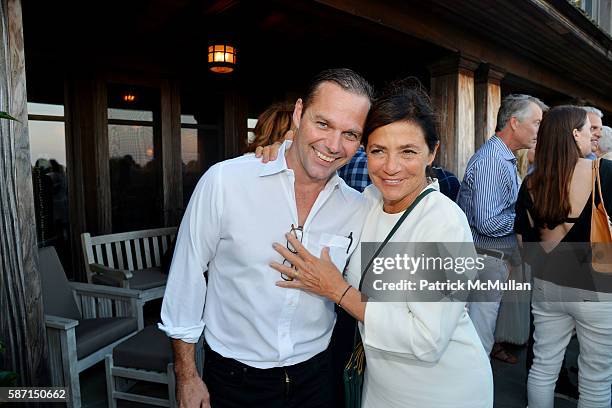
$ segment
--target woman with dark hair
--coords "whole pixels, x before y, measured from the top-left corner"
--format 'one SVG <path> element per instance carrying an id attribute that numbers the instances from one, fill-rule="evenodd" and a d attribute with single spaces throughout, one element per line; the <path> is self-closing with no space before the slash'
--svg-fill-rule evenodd
<path id="1" fill-rule="evenodd" d="M 320 258 L 310 255 L 295 237 L 288 237 L 289 242 L 295 251 L 288 250 L 284 245 L 275 244 L 275 248 L 293 267 L 272 263 L 272 267 L 293 280 L 279 281 L 278 286 L 303 290 L 332 300 L 358 320 L 367 361 L 362 407 L 445 407 L 488 408 L 493 406 L 493 387 L 490 363 L 467 312 L 465 303 L 447 298 L 426 302 L 419 295 L 406 291 L 390 302 L 389 293 L 377 293 L 372 283 L 364 285 L 362 291 L 358 290 L 363 267 L 361 245 L 357 246 L 348 266 L 346 280 L 330 260 L 328 251 L 324 249 Z M 360 242 L 383 242 L 393 229 L 389 243 L 445 243 L 454 242 L 469 247 L 475 256 L 471 233 L 465 215 L 455 203 L 438 191 L 426 174 L 435 157 L 439 144 L 435 117 L 425 92 L 403 83 L 397 83 L 374 102 L 365 126 L 363 143 L 366 147 L 369 175 L 373 183 L 364 192 L 371 204 Z M 407 257 L 418 257 L 422 253 L 415 251 Z M 442 249 L 452 254 L 455 250 L 449 246 Z"/>
<path id="2" fill-rule="evenodd" d="M 528 404 L 530 408 L 552 408 L 554 404 L 554 389 L 566 348 L 575 329 L 580 344 L 579 365 L 579 407 L 610 407 L 611 398 L 612 362 L 612 276 L 594 271 L 591 266 L 590 239 L 593 162 L 583 157 L 591 152 L 590 122 L 586 112 L 576 106 L 560 106 L 552 109 L 546 114 L 539 128 L 533 171 L 525 180 L 520 189 L 516 206 L 515 230 L 524 250 L 525 260 L 531 264 L 534 277 L 532 307 L 534 323 L 534 356 L 528 379 Z M 612 162 L 601 160 L 599 170 L 604 206 L 609 214 L 612 210 Z M 599 191 L 596 187 L 595 204 L 599 204 Z"/>

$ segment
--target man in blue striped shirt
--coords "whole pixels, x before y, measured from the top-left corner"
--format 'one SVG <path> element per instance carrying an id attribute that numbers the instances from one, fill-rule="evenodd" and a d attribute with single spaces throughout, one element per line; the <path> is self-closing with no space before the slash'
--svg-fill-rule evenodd
<path id="1" fill-rule="evenodd" d="M 480 253 L 486 255 L 485 262 L 486 267 L 478 278 L 482 280 L 506 280 L 509 272 L 506 262 L 514 252 L 517 244 L 514 233 L 515 205 L 517 199 L 520 181 L 517 170 L 515 152 L 520 149 L 533 147 L 536 143 L 539 126 L 543 113 L 548 107 L 538 99 L 527 95 L 509 95 L 503 99 L 497 118 L 496 132 L 469 160 L 459 192 L 457 202 L 466 214 L 472 233 L 474 242 Z M 491 352 L 494 342 L 494 334 L 497 316 L 502 295 L 501 291 L 492 291 L 484 297 L 470 304 L 470 315 L 487 353 Z"/>

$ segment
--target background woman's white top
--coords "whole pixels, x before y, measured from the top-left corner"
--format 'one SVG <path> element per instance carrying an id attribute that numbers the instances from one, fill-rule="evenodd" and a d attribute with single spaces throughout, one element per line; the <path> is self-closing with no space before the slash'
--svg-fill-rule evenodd
<path id="1" fill-rule="evenodd" d="M 363 408 L 393 407 L 435 408 L 439 407 L 466 408 L 489 408 L 493 406 L 493 381 L 490 363 L 463 303 L 459 302 L 368 302 L 365 313 L 365 324 L 358 324 L 365 347 L 367 364 L 364 387 Z M 472 238 L 466 217 L 458 206 L 438 191 L 426 196 L 408 216 L 390 242 L 471 242 Z M 364 193 L 372 203 L 361 237 L 361 242 L 382 242 L 401 214 L 388 214 L 383 211 L 380 193 L 372 184 Z M 358 287 L 361 273 L 361 248 L 358 246 L 349 264 L 347 278 L 351 285 Z"/>

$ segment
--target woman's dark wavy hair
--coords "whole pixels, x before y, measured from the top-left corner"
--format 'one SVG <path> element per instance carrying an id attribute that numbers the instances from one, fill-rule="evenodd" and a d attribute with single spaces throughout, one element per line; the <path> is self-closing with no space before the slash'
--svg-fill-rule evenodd
<path id="1" fill-rule="evenodd" d="M 369 135 L 378 128 L 397 122 L 411 122 L 420 127 L 424 134 L 426 143 L 431 153 L 440 139 L 437 131 L 438 119 L 432 108 L 431 101 L 423 86 L 418 79 L 411 77 L 390 83 L 374 101 L 367 118 L 362 139 L 362 144 L 367 147 Z"/>
<path id="2" fill-rule="evenodd" d="M 551 229 L 565 222 L 571 210 L 569 191 L 574 169 L 578 160 L 582 155 L 573 135 L 573 129 L 581 130 L 586 123 L 587 113 L 579 107 L 567 105 L 553 107 L 544 116 L 538 131 L 534 163 L 534 170 L 525 180 L 534 203 L 533 214 L 536 220 L 537 227 Z"/>

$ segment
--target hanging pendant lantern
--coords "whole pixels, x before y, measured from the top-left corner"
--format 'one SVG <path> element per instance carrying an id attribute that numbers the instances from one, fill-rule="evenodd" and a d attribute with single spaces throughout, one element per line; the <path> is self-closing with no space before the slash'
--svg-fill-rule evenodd
<path id="1" fill-rule="evenodd" d="M 236 48 L 232 45 L 225 43 L 216 43 L 208 47 L 208 60 L 209 68 L 212 72 L 224 74 L 230 73 L 234 71 L 237 62 L 236 55 Z"/>

